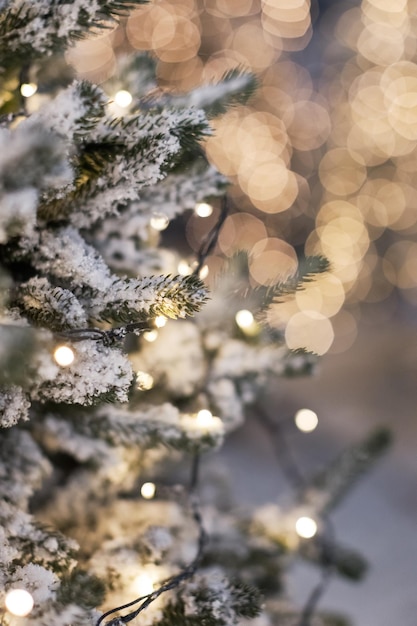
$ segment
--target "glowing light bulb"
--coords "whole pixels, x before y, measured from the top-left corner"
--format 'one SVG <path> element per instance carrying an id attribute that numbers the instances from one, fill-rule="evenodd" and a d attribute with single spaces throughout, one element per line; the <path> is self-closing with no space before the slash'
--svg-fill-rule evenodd
<path id="1" fill-rule="evenodd" d="M 151 594 L 154 589 L 154 584 L 150 576 L 146 573 L 142 573 L 136 577 L 133 583 L 135 590 L 139 596 L 145 596 Z"/>
<path id="2" fill-rule="evenodd" d="M 193 270 L 187 261 L 183 259 L 179 262 L 177 267 L 178 271 L 179 274 L 183 276 L 191 275 Z"/>
<path id="3" fill-rule="evenodd" d="M 169 219 L 165 214 L 161 213 L 155 213 L 151 218 L 150 222 L 150 226 L 155 230 L 160 231 L 164 230 L 168 227 L 169 223 Z"/>
<path id="4" fill-rule="evenodd" d="M 238 326 L 243 329 L 245 328 L 249 328 L 254 322 L 254 318 L 252 313 L 248 310 L 242 309 L 244 310 L 239 310 L 236 314 L 235 319 Z"/>
<path id="5" fill-rule="evenodd" d="M 203 427 L 210 425 L 213 419 L 213 415 L 210 411 L 206 409 L 202 409 L 197 413 L 197 417 L 196 418 L 199 425 Z"/>
<path id="6" fill-rule="evenodd" d="M 154 483 L 150 482 L 145 482 L 141 487 L 140 492 L 143 498 L 146 499 L 153 499 L 155 495 L 156 489 L 156 487 Z"/>
<path id="7" fill-rule="evenodd" d="M 74 361 L 75 355 L 72 349 L 68 346 L 63 345 L 56 348 L 53 355 L 56 363 L 62 367 L 68 367 Z"/>
<path id="8" fill-rule="evenodd" d="M 154 321 L 155 321 L 155 326 L 156 324 L 157 328 L 161 328 L 165 326 L 167 322 L 167 318 L 164 316 L 162 315 L 160 315 L 156 317 Z"/>
<path id="9" fill-rule="evenodd" d="M 136 387 L 141 390 L 149 390 L 153 387 L 154 381 L 153 377 L 149 373 L 142 371 L 138 371 L 136 374 Z"/>
<path id="10" fill-rule="evenodd" d="M 123 108 L 127 108 L 132 102 L 133 98 L 130 92 L 129 92 L 125 90 L 120 90 L 114 95 L 114 100 L 119 107 Z"/>
<path id="11" fill-rule="evenodd" d="M 203 218 L 211 216 L 213 212 L 213 208 L 210 204 L 206 203 L 197 203 L 194 210 L 195 212 L 198 216 Z"/>
<path id="12" fill-rule="evenodd" d="M 5 605 L 8 611 L 12 614 L 16 616 L 23 617 L 27 615 L 31 612 L 34 605 L 34 601 L 32 595 L 27 591 L 23 589 L 13 589 L 6 594 L 5 601 Z"/>
<path id="13" fill-rule="evenodd" d="M 298 410 L 294 417 L 295 423 L 298 429 L 304 432 L 312 432 L 317 427 L 318 423 L 318 419 L 317 414 L 313 411 L 309 409 L 303 409 Z"/>
<path id="14" fill-rule="evenodd" d="M 22 95 L 23 96 L 27 98 L 31 97 L 32 96 L 36 93 L 38 88 L 36 84 L 34 83 L 23 83 L 20 87 L 20 91 Z"/>
<path id="15" fill-rule="evenodd" d="M 147 341 L 151 343 L 155 341 L 157 341 L 156 340 L 158 336 L 158 331 L 156 330 L 151 330 L 143 333 L 143 338 Z"/>
<path id="16" fill-rule="evenodd" d="M 259 325 L 255 320 L 253 314 L 249 310 L 243 309 L 236 313 L 235 318 L 237 324 L 244 334 L 248 336 L 255 336 L 259 333 L 260 329 Z"/>
<path id="17" fill-rule="evenodd" d="M 317 532 L 317 524 L 314 519 L 306 516 L 298 518 L 295 525 L 295 529 L 297 533 L 300 537 L 308 539 L 313 537 Z"/>
<path id="18" fill-rule="evenodd" d="M 208 265 L 204 265 L 201 269 L 199 273 L 199 278 L 203 280 L 204 279 L 208 276 L 209 272 L 209 268 Z"/>

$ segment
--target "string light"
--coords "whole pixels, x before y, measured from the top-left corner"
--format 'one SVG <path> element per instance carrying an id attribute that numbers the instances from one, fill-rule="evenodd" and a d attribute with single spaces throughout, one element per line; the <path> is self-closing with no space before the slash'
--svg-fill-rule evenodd
<path id="1" fill-rule="evenodd" d="M 120 90 L 115 94 L 114 99 L 115 103 L 122 108 L 127 108 L 132 102 L 133 98 L 130 92 L 129 92 L 125 90 Z"/>
<path id="2" fill-rule="evenodd" d="M 167 318 L 165 316 L 161 315 L 160 315 L 155 318 L 154 322 L 157 328 L 161 328 L 165 326 L 167 322 Z"/>
<path id="3" fill-rule="evenodd" d="M 310 432 L 314 431 L 318 424 L 318 417 L 316 413 L 310 409 L 303 408 L 297 411 L 294 417 L 295 423 L 298 429 L 304 432 Z"/>
<path id="4" fill-rule="evenodd" d="M 180 275 L 183 276 L 191 275 L 193 270 L 189 263 L 184 259 L 183 259 L 179 261 L 177 268 Z"/>
<path id="5" fill-rule="evenodd" d="M 205 218 L 211 216 L 213 212 L 213 208 L 210 204 L 206 203 L 197 203 L 194 209 L 195 213 L 200 217 Z"/>
<path id="6" fill-rule="evenodd" d="M 154 483 L 150 482 L 146 482 L 144 483 L 143 483 L 140 490 L 141 496 L 145 499 L 153 499 L 155 495 L 156 490 L 156 486 Z"/>
<path id="7" fill-rule="evenodd" d="M 148 373 L 144 371 L 137 371 L 136 376 L 136 387 L 141 390 L 149 390 L 153 387 L 154 383 L 154 380 L 152 376 Z"/>
<path id="8" fill-rule="evenodd" d="M 255 336 L 259 331 L 259 326 L 254 319 L 254 317 L 250 310 L 243 309 L 236 312 L 235 319 L 237 324 L 244 334 L 250 336 Z"/>
<path id="9" fill-rule="evenodd" d="M 201 269 L 199 273 L 199 278 L 203 280 L 207 277 L 209 273 L 209 269 L 208 265 L 204 265 Z"/>
<path id="10" fill-rule="evenodd" d="M 161 213 L 156 213 L 151 217 L 150 224 L 150 225 L 154 230 L 161 231 L 165 230 L 168 227 L 169 223 L 169 219 L 165 214 Z"/>
<path id="11" fill-rule="evenodd" d="M 36 84 L 34 83 L 23 83 L 20 87 L 20 91 L 22 96 L 28 98 L 32 96 L 36 93 L 38 88 Z"/>
<path id="12" fill-rule="evenodd" d="M 303 517 L 298 518 L 295 524 L 295 529 L 298 535 L 302 538 L 308 539 L 313 537 L 317 532 L 317 524 L 314 519 L 306 516 L 301 516 Z"/>
<path id="13" fill-rule="evenodd" d="M 134 580 L 133 585 L 136 593 L 140 596 L 144 596 L 150 594 L 154 589 L 154 583 L 149 575 L 145 573 L 140 573 Z"/>
<path id="14" fill-rule="evenodd" d="M 23 589 L 13 589 L 6 594 L 5 601 L 5 605 L 7 609 L 11 614 L 19 617 L 23 617 L 27 615 L 31 612 L 34 605 L 34 601 L 32 595 L 27 591 Z"/>
<path id="15" fill-rule="evenodd" d="M 56 363 L 62 367 L 67 367 L 73 363 L 75 356 L 74 351 L 68 346 L 63 345 L 56 348 L 53 355 Z"/>
<path id="16" fill-rule="evenodd" d="M 158 331 L 156 330 L 151 330 L 143 333 L 143 338 L 147 341 L 151 343 L 155 341 L 157 341 L 156 340 L 158 336 Z"/>

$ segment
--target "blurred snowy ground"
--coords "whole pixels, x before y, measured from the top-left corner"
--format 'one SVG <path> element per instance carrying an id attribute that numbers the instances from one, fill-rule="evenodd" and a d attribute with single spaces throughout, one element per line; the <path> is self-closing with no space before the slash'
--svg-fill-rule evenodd
<path id="1" fill-rule="evenodd" d="M 288 433 L 292 448 L 302 468 L 307 474 L 335 456 L 341 449 L 359 440 L 376 425 L 387 424 L 394 434 L 394 446 L 370 474 L 360 481 L 332 516 L 339 541 L 361 552 L 369 562 L 369 571 L 363 583 L 353 583 L 334 578 L 321 601 L 320 607 L 344 613 L 351 618 L 354 626 L 417 626 L 417 467 L 417 314 L 397 312 L 395 317 L 384 321 L 373 315 L 362 321 L 357 340 L 344 354 L 323 356 L 315 377 L 281 381 L 273 386 L 277 415 L 281 419 L 291 416 L 301 407 L 314 409 L 319 414 L 319 427 L 311 434 L 298 433 L 291 426 Z M 240 504 L 260 504 L 280 499 L 289 489 L 276 463 L 269 438 L 254 418 L 229 439 L 221 455 L 230 475 L 236 500 Z M 296 566 L 290 577 L 291 596 L 302 604 L 318 580 L 317 570 L 307 565 Z"/>

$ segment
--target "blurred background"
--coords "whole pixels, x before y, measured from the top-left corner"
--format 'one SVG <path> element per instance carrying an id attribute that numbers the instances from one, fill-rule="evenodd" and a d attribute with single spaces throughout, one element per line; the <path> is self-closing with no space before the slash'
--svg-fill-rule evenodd
<path id="1" fill-rule="evenodd" d="M 296 270 L 298 255 L 323 254 L 332 266 L 293 298 L 270 310 L 268 321 L 272 327 L 285 328 L 285 340 L 290 348 L 304 347 L 324 357 L 314 377 L 276 382 L 270 392 L 270 411 L 285 421 L 306 406 L 319 416 L 318 428 L 308 435 L 289 428 L 291 444 L 302 468 L 308 473 L 379 423 L 391 426 L 396 444 L 374 473 L 363 481 L 334 516 L 338 538 L 365 554 L 372 566 L 365 582 L 357 586 L 334 581 L 321 605 L 347 612 L 357 626 L 415 626 L 417 622 L 417 502 L 416 413 L 417 199 L 414 187 L 417 158 L 417 0 L 156 0 L 132 12 L 118 27 L 76 44 L 67 57 L 79 76 L 101 83 L 121 113 L 132 102 L 120 68 L 120 58 L 136 49 L 154 51 L 161 87 L 180 92 L 217 80 L 235 68 L 255 73 L 258 89 L 245 105 L 237 105 L 213 122 L 214 135 L 204 144 L 209 160 L 231 180 L 232 209 L 221 232 L 217 248 L 207 261 L 208 281 L 212 281 L 227 259 L 241 249 L 248 250 L 251 285 L 274 285 Z M 231 438 L 221 454 L 231 476 L 237 502 L 260 504 L 276 499 L 287 489 L 276 463 L 269 439 L 254 418 Z M 218 219 L 219 205 L 198 206 L 187 217 L 186 231 L 189 247 L 197 251 L 202 237 Z M 307 567 L 296 567 L 290 582 L 295 597 L 303 603 L 316 580 Z"/>

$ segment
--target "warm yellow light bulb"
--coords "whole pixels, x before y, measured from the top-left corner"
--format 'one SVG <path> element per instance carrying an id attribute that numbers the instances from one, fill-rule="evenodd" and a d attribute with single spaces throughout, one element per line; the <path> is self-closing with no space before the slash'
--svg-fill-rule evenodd
<path id="1" fill-rule="evenodd" d="M 302 538 L 307 538 L 305 539 L 312 538 L 317 532 L 317 524 L 314 519 L 306 516 L 301 516 L 303 517 L 298 518 L 295 525 L 295 529 L 298 535 Z"/>
<path id="2" fill-rule="evenodd" d="M 254 322 L 254 317 L 252 313 L 248 310 L 244 309 L 238 311 L 235 316 L 235 319 L 238 326 L 243 329 L 245 328 L 249 328 Z"/>
<path id="3" fill-rule="evenodd" d="M 312 432 L 317 427 L 318 423 L 318 418 L 317 414 L 313 411 L 309 409 L 303 408 L 296 412 L 294 418 L 297 428 L 303 432 Z"/>
<path id="4" fill-rule="evenodd" d="M 129 92 L 125 90 L 120 90 L 114 95 L 114 100 L 119 107 L 123 108 L 127 108 L 132 102 L 133 98 L 130 92 Z"/>
<path id="5" fill-rule="evenodd" d="M 27 615 L 31 612 L 34 605 L 34 601 L 32 595 L 27 591 L 23 589 L 14 589 L 7 592 L 5 599 L 5 604 L 6 608 L 11 614 L 16 616 L 23 617 Z"/>
<path id="6" fill-rule="evenodd" d="M 74 351 L 68 346 L 63 345 L 56 348 L 53 355 L 56 363 L 62 367 L 67 367 L 73 363 L 75 356 Z"/>
<path id="7" fill-rule="evenodd" d="M 209 269 L 208 265 L 203 265 L 199 273 L 199 278 L 203 280 L 207 277 L 209 273 Z"/>
<path id="8" fill-rule="evenodd" d="M 146 499 L 151 499 L 155 496 L 156 488 L 155 484 L 151 482 L 145 482 L 141 487 L 140 492 L 143 498 Z"/>
<path id="9" fill-rule="evenodd" d="M 158 336 L 158 331 L 156 330 L 151 330 L 143 333 L 143 338 L 150 343 L 156 341 L 156 340 Z"/>
<path id="10" fill-rule="evenodd" d="M 178 273 L 182 276 L 184 276 L 191 275 L 193 270 L 187 261 L 183 259 L 179 261 L 177 268 L 178 268 Z"/>
<path id="11" fill-rule="evenodd" d="M 205 409 L 201 409 L 197 414 L 197 418 L 196 418 L 199 425 L 203 427 L 211 424 L 213 417 L 212 413 L 209 410 Z"/>
<path id="12" fill-rule="evenodd" d="M 137 389 L 144 390 L 149 390 L 153 387 L 154 381 L 152 375 L 146 372 L 142 371 L 137 371 L 136 374 L 136 385 Z"/>
<path id="13" fill-rule="evenodd" d="M 36 84 L 34 83 L 23 83 L 20 87 L 20 91 L 22 95 L 23 96 L 27 98 L 31 97 L 32 96 L 36 93 L 38 88 Z"/>
<path id="14" fill-rule="evenodd" d="M 154 584 L 150 576 L 146 572 L 138 575 L 135 579 L 133 583 L 136 593 L 140 596 L 144 596 L 148 595 L 152 593 L 154 589 Z"/>
<path id="15" fill-rule="evenodd" d="M 210 204 L 202 202 L 203 203 L 197 203 L 194 210 L 195 212 L 198 216 L 203 218 L 211 216 L 213 212 L 213 208 Z"/>
<path id="16" fill-rule="evenodd" d="M 160 231 L 164 230 L 168 227 L 169 223 L 169 219 L 165 214 L 161 213 L 155 213 L 151 218 L 150 222 L 150 226 L 155 230 Z"/>
<path id="17" fill-rule="evenodd" d="M 161 328 L 165 326 L 167 322 L 167 318 L 165 316 L 161 315 L 160 315 L 155 318 L 155 326 L 156 324 L 157 328 Z"/>

